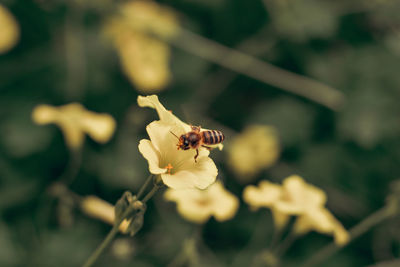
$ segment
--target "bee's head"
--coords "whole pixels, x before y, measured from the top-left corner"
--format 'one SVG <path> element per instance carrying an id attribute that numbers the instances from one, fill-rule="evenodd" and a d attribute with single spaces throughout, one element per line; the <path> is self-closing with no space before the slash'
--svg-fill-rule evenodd
<path id="1" fill-rule="evenodd" d="M 178 149 L 186 150 L 190 149 L 189 142 L 189 141 L 186 135 L 181 135 L 179 139 L 179 141 L 177 145 Z"/>

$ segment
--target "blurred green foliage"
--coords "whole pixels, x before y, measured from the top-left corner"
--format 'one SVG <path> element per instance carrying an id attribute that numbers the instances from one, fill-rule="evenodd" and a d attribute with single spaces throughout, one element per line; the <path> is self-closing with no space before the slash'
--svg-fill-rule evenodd
<path id="1" fill-rule="evenodd" d="M 164 0 L 159 2 L 175 9 L 180 15 L 182 26 L 223 44 L 234 48 L 244 41 L 252 41 L 245 52 L 275 65 L 325 83 L 345 93 L 345 105 L 337 112 L 253 79 L 231 72 L 174 47 L 171 62 L 173 81 L 159 96 L 166 107 L 188 122 L 224 131 L 228 139 L 252 122 L 274 125 L 279 131 L 283 154 L 277 164 L 257 177 L 277 182 L 295 172 L 328 193 L 328 206 L 345 227 L 349 228 L 383 205 L 392 181 L 400 176 L 400 56 L 400 6 L 396 0 L 349 1 L 311 0 L 213 0 Z M 115 50 L 103 39 L 100 25 L 118 1 L 66 0 L 2 0 L 3 4 L 13 13 L 21 27 L 21 39 L 13 50 L 0 56 L 0 266 L 80 266 L 106 234 L 110 226 L 85 216 L 73 201 L 66 196 L 53 194 L 50 187 L 68 168 L 71 158 L 60 131 L 54 126 L 37 126 L 30 120 L 33 106 L 43 103 L 54 105 L 79 102 L 92 111 L 110 113 L 117 121 L 117 130 L 111 142 L 102 146 L 87 138 L 82 153 L 81 166 L 69 189 L 82 196 L 94 194 L 114 204 L 125 190 L 136 192 L 148 175 L 147 163 L 137 151 L 138 141 L 146 136 L 145 126 L 157 117 L 154 111 L 140 108 L 135 104 L 138 93 L 123 74 Z M 177 215 L 174 205 L 163 200 L 159 193 L 148 206 L 143 229 L 134 238 L 125 240 L 133 249 L 120 258 L 111 247 L 95 266 L 165 266 L 174 260 L 193 237 L 202 237 L 197 247 L 202 266 L 253 266 L 258 262 L 253 260 L 267 246 L 273 227 L 268 211 L 251 212 L 244 203 L 233 220 L 219 224 L 213 219 L 201 227 L 186 222 Z M 375 228 L 343 249 L 322 266 L 363 266 L 400 257 L 400 242 L 399 218 L 394 218 Z M 294 266 L 308 258 L 319 248 L 330 242 L 332 238 L 313 233 L 296 241 L 283 259 L 282 266 Z M 219 176 L 230 191 L 240 197 L 244 186 L 236 180 L 235 173 L 226 166 L 224 152 L 212 151 L 219 170 Z"/>

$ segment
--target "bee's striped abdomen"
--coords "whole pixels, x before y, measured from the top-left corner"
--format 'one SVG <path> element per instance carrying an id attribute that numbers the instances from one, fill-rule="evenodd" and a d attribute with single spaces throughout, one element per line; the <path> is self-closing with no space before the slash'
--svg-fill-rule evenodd
<path id="1" fill-rule="evenodd" d="M 203 143 L 209 145 L 217 144 L 222 142 L 224 139 L 225 138 L 223 133 L 221 131 L 213 130 L 202 131 L 201 133 L 203 137 Z"/>

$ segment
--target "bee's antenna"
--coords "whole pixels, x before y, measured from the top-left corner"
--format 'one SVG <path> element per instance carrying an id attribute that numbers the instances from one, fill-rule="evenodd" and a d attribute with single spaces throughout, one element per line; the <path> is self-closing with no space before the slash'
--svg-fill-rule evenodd
<path id="1" fill-rule="evenodd" d="M 179 140 L 179 137 L 171 131 L 169 132 L 172 134 Z"/>

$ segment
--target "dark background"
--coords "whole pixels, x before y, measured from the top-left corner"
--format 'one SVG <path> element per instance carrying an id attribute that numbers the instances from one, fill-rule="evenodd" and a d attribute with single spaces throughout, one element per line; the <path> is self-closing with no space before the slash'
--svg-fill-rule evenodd
<path id="1" fill-rule="evenodd" d="M 228 140 L 248 125 L 254 123 L 272 125 L 278 128 L 282 153 L 277 163 L 254 178 L 253 185 L 263 178 L 277 182 L 295 172 L 328 194 L 327 206 L 348 230 L 384 204 L 392 181 L 399 178 L 400 166 L 400 27 L 400 2 L 393 0 L 346 1 L 302 0 L 168 0 L 160 2 L 176 10 L 183 27 L 231 48 L 236 48 L 244 41 L 251 41 L 245 52 L 281 68 L 306 76 L 331 86 L 345 95 L 345 103 L 334 110 L 276 87 L 230 71 L 174 45 L 170 64 L 173 75 L 171 83 L 158 94 L 162 103 L 185 121 L 210 128 L 224 130 Z M 15 0 L 1 0 L 20 23 L 21 39 L 13 49 L 0 58 L 0 266 L 80 266 L 105 236 L 111 226 L 83 215 L 72 198 L 53 194 L 51 187 L 67 169 L 71 158 L 60 130 L 54 126 L 36 126 L 31 119 L 32 108 L 39 104 L 63 105 L 72 102 L 80 102 L 89 110 L 111 114 L 117 121 L 117 131 L 109 143 L 100 146 L 88 137 L 82 150 L 82 161 L 76 177 L 69 189 L 79 195 L 96 195 L 114 204 L 125 190 L 136 192 L 148 174 L 147 163 L 137 151 L 139 139 L 146 138 L 145 126 L 157 117 L 154 111 L 137 107 L 136 99 L 140 93 L 123 74 L 116 51 L 102 38 L 101 25 L 119 1 Z M 243 201 L 235 218 L 221 224 L 212 219 L 201 228 L 179 218 L 173 204 L 164 202 L 160 192 L 149 204 L 143 229 L 133 239 L 121 235 L 95 266 L 166 266 L 179 254 L 186 239 L 195 236 L 201 239 L 198 250 L 202 265 L 251 266 L 261 251 L 267 248 L 273 227 L 268 210 L 251 212 Z M 375 227 L 325 262 L 322 266 L 365 266 L 399 257 L 399 218 L 393 218 Z M 310 257 L 321 247 L 331 242 L 331 237 L 312 233 L 295 242 L 282 259 L 282 266 L 294 266 Z M 240 198 L 244 187 L 226 163 L 227 153 L 216 151 L 212 154 L 227 189 Z M 77 53 L 82 72 L 73 71 L 67 63 L 71 53 Z M 131 249 L 122 257 L 114 252 L 120 241 Z M 67 35 L 73 35 L 78 42 L 75 48 L 68 50 L 66 43 Z M 251 247 L 246 244 L 256 235 Z"/>

